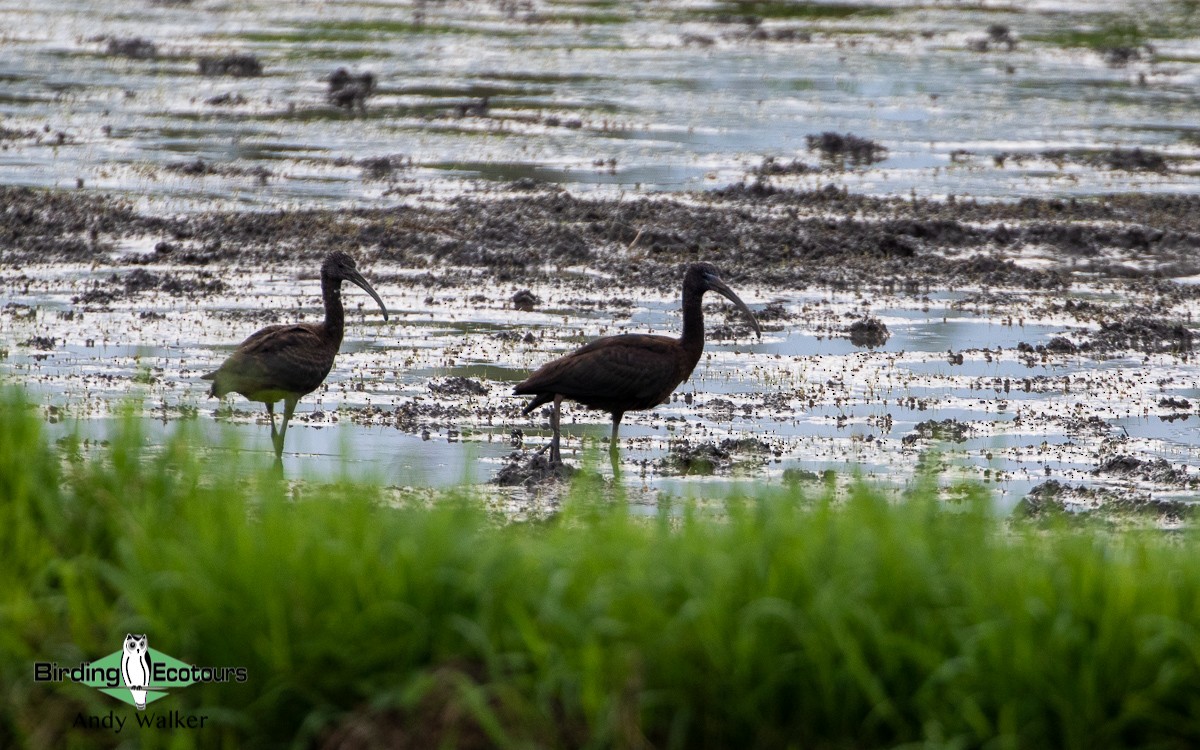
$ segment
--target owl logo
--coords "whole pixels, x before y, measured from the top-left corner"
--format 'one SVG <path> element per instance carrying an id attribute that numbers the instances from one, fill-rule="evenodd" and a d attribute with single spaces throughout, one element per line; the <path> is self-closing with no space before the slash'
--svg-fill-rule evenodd
<path id="1" fill-rule="evenodd" d="M 129 689 L 137 709 L 144 710 L 146 706 L 146 689 L 150 683 L 152 662 L 149 653 L 147 636 L 143 634 L 139 635 L 127 634 L 123 642 L 121 664 L 121 672 L 125 685 Z"/>

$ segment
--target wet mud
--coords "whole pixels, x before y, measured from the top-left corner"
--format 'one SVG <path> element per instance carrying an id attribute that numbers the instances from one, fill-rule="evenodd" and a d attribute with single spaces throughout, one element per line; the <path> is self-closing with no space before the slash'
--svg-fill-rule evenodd
<path id="1" fill-rule="evenodd" d="M 656 467 L 660 472 L 670 475 L 707 475 L 740 472 L 752 475 L 756 469 L 769 462 L 772 456 L 782 454 L 779 450 L 773 448 L 766 442 L 753 437 L 727 438 L 718 443 L 710 442 L 692 443 L 684 439 L 672 444 L 666 456 L 658 461 Z"/>
<path id="2" fill-rule="evenodd" d="M 559 484 L 569 480 L 578 473 L 578 469 L 566 463 L 552 464 L 548 457 L 548 453 L 543 451 L 513 451 L 491 481 L 496 485 L 502 487 L 510 487 L 519 486 L 531 489 L 542 487 L 548 484 Z"/>
<path id="3" fill-rule="evenodd" d="M 1122 282 L 1162 302 L 1200 297 L 1197 287 L 1171 284 L 1169 278 L 1200 274 L 1200 196 L 1117 196 L 1096 200 L 1024 200 L 1010 204 L 954 199 L 943 201 L 872 198 L 830 189 L 802 192 L 743 184 L 686 198 L 585 199 L 554 189 L 498 198 L 457 197 L 447 205 L 345 210 L 286 210 L 166 216 L 137 213 L 130 205 L 98 196 L 14 188 L 0 190 L 6 221 L 0 232 L 6 266 L 55 262 L 85 262 L 112 252 L 119 241 L 151 237 L 158 243 L 154 261 L 174 265 L 315 260 L 336 249 L 370 254 L 372 259 L 435 272 L 440 283 L 456 283 L 484 270 L 497 282 L 553 282 L 564 265 L 605 269 L 593 282 L 608 288 L 674 288 L 683 265 L 701 256 L 718 265 L 731 283 L 757 283 L 786 288 L 884 289 L 910 293 L 969 285 L 1063 291 L 1090 279 Z M 1169 321 L 1152 321 L 1113 335 L 1144 339 Z M 1061 310 L 1086 320 L 1087 306 Z M 1189 340 L 1180 331 L 1166 332 L 1181 344 Z M 1041 260 L 1034 265 L 1021 260 L 1034 252 Z"/>
<path id="4" fill-rule="evenodd" d="M 1048 521 L 1081 521 L 1094 519 L 1125 524 L 1139 520 L 1148 520 L 1161 527 L 1173 527 L 1185 522 L 1194 521 L 1197 507 L 1194 503 L 1182 500 L 1156 498 L 1149 492 L 1122 492 L 1106 488 L 1065 485 L 1053 479 L 1037 486 L 1014 508 L 1013 517 L 1015 522 Z"/>
<path id="5" fill-rule="evenodd" d="M 1153 195 L 995 202 L 867 197 L 832 188 L 798 192 L 751 182 L 707 193 L 629 198 L 582 197 L 542 186 L 457 196 L 441 202 L 378 209 L 146 212 L 122 200 L 76 191 L 0 189 L 0 279 L 5 297 L 0 367 L 15 379 L 60 393 L 55 419 L 107 414 L 136 388 L 148 388 L 156 418 L 208 418 L 215 408 L 196 378 L 257 326 L 320 317 L 316 266 L 331 249 L 352 252 L 395 314 L 386 325 L 353 289 L 347 294 L 349 339 L 326 385 L 300 403 L 294 435 L 318 441 L 324 428 L 360 429 L 364 451 L 381 458 L 429 449 L 438 458 L 476 452 L 479 481 L 526 490 L 565 478 L 545 460 L 546 414 L 524 415 L 510 388 L 535 367 L 599 335 L 631 331 L 678 332 L 677 303 L 682 268 L 699 258 L 717 264 L 727 282 L 752 304 L 765 332 L 759 342 L 730 304 L 710 298 L 705 305 L 709 345 L 694 378 L 657 410 L 627 415 L 618 450 L 627 475 L 671 494 L 696 481 L 823 481 L 827 471 L 860 467 L 870 476 L 893 482 L 938 460 L 952 475 L 994 484 L 1011 501 L 1086 513 L 1103 507 L 1166 520 L 1191 517 L 1179 510 L 1154 514 L 1142 499 L 1188 505 L 1196 493 L 1198 381 L 1191 364 L 1200 298 L 1200 197 Z M 566 405 L 563 456 L 573 465 L 608 435 L 607 414 Z M 264 413 L 241 401 L 217 410 L 217 421 L 261 430 Z M 390 433 L 416 439 L 400 448 L 373 447 Z"/>

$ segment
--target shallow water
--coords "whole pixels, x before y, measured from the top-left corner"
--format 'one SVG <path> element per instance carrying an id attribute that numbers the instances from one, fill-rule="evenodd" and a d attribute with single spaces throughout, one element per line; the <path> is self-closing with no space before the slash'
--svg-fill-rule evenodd
<path id="1" fill-rule="evenodd" d="M 1200 20 L 1185 16 L 1185 4 L 1167 0 L 1134 7 L 1125 2 L 972 4 L 969 8 L 890 2 L 814 6 L 825 11 L 789 18 L 774 4 L 762 4 L 760 26 L 746 24 L 737 6 L 702 2 L 226 2 L 222 0 L 109 2 L 0 0 L 5 27 L 0 37 L 0 183 L 116 191 L 175 210 L 235 206 L 374 204 L 443 197 L 525 178 L 581 190 L 634 191 L 706 189 L 746 179 L 768 157 L 802 161 L 817 169 L 806 174 L 771 178 L 780 184 L 817 187 L 832 183 L 871 193 L 1008 197 L 1117 191 L 1190 191 L 1194 186 L 1200 143 L 1192 101 L 1200 70 Z M 836 168 L 808 149 L 805 137 L 827 131 L 857 134 L 886 146 L 887 158 L 872 167 Z M 1154 48 L 1117 67 L 1106 62 L 1102 52 L 1064 40 L 1133 19 Z M 325 100 L 329 75 L 338 67 L 373 73 L 379 83 L 364 112 L 343 111 Z M 1167 157 L 1164 172 L 1115 170 L 1087 162 L 1087 154 L 1137 146 Z M 264 75 L 246 78 L 201 75 L 200 57 L 254 54 Z M 138 37 L 154 44 L 153 57 L 134 60 L 109 44 Z M 1015 42 L 981 45 L 996 24 L 1007 26 Z M 199 177 L 171 170 L 199 159 L 208 166 Z M 1060 149 L 1082 157 L 1064 161 L 1041 153 Z M 374 170 L 362 162 L 382 158 L 391 164 Z"/>
<path id="2" fill-rule="evenodd" d="M 495 2 L 133 2 L 0 0 L 0 183 L 122 193 L 154 215 L 235 207 L 382 205 L 512 189 L 514 180 L 557 184 L 578 193 L 698 190 L 750 179 L 766 158 L 803 161 L 811 170 L 765 178 L 782 187 L 845 186 L 858 193 L 1016 197 L 1194 189 L 1200 144 L 1193 96 L 1200 73 L 1200 24 L 1181 16 L 1184 3 L 1030 2 L 943 7 L 900 2 L 759 6 L 761 25 L 719 18 L 731 9 L 719 3 Z M 662 493 L 686 495 L 754 480 L 783 481 L 788 470 L 850 470 L 903 489 L 927 467 L 945 464 L 944 484 L 970 478 L 992 485 L 1005 509 L 1045 478 L 1100 486 L 1114 481 L 1091 470 L 1115 453 L 1165 457 L 1194 476 L 1200 464 L 1196 414 L 1158 405 L 1165 396 L 1200 401 L 1200 383 L 1188 362 L 1169 355 L 1027 357 L 1016 347 L 1083 334 L 1076 320 L 1031 314 L 1043 292 L 986 315 L 955 308 L 971 289 L 930 291 L 927 297 L 750 288 L 738 291 L 756 307 L 778 301 L 791 316 L 756 339 L 713 340 L 693 377 L 667 406 L 626 416 L 621 443 L 623 482 L 648 504 Z M 422 289 L 397 283 L 378 285 L 394 317 L 385 324 L 364 295 L 350 290 L 347 339 L 326 387 L 304 399 L 288 436 L 284 470 L 291 476 L 331 477 L 345 466 L 401 486 L 486 482 L 515 448 L 543 448 L 549 436 L 545 414 L 522 417 L 510 386 L 538 365 L 592 337 L 628 331 L 677 332 L 677 299 L 638 291 L 617 307 L 576 268 L 556 285 L 532 290 L 545 301 L 534 313 L 511 310 L 512 287 Z M 228 269 L 229 293 L 192 298 L 147 291 L 98 308 L 72 300 L 129 272 L 121 258 L 151 253 L 158 238 L 123 240 L 108 263 L 6 269 L 0 319 L 0 371 L 42 395 L 52 431 L 103 437 L 122 401 L 141 401 L 156 442 L 181 419 L 196 420 L 213 438 L 231 430 L 244 451 L 271 460 L 263 409 L 236 398 L 219 410 L 199 375 L 216 367 L 238 341 L 266 323 L 317 319 L 321 308 L 311 268 Z M 662 463 L 680 444 L 751 436 L 768 443 L 763 455 L 734 455 L 734 468 L 715 477 L 676 477 Z M 592 462 L 606 475 L 607 416 L 569 407 L 564 426 L 567 460 Z M 1063 41 L 1132 18 L 1155 47 L 1116 67 L 1097 50 Z M 872 166 L 834 164 L 808 148 L 805 137 L 828 131 L 872 138 L 888 151 Z M 328 77 L 338 67 L 372 72 L 379 82 L 364 111 L 346 112 L 326 101 Z M 260 77 L 201 76 L 200 57 L 252 53 L 265 69 Z M 885 321 L 893 336 L 877 350 L 856 349 L 841 333 L 849 322 L 868 313 Z M 1167 160 L 1159 172 L 1108 168 L 1103 157 L 1114 148 L 1142 148 Z M 962 443 L 909 439 L 919 423 L 937 419 L 970 424 Z M 429 385 L 449 376 L 469 377 L 489 388 L 487 396 L 436 397 Z M 135 60 L 108 47 L 139 36 L 155 45 L 153 56 Z M 1126 300 L 1075 284 L 1073 295 L 1118 309 Z M 995 23 L 1010 28 L 1017 44 L 979 46 Z M 1124 489 L 1173 497 L 1179 488 L 1123 482 Z M 375 266 L 367 275 L 403 279 L 412 269 Z M 196 278 L 199 271 L 149 265 L 141 269 Z M 1051 261 L 1030 249 L 1017 262 L 1034 267 Z M 1200 312 L 1182 303 L 1164 314 L 1185 319 Z M 737 322 L 713 306 L 709 327 Z"/>
<path id="3" fill-rule="evenodd" d="M 945 465 L 944 484 L 971 478 L 994 488 L 1000 507 L 1009 508 L 1033 486 L 1051 477 L 1074 484 L 1106 485 L 1111 479 L 1090 473 L 1105 457 L 1122 453 L 1165 457 L 1194 475 L 1200 465 L 1200 441 L 1195 415 L 1159 405 L 1164 396 L 1200 401 L 1200 385 L 1190 364 L 1172 355 L 1128 356 L 1099 361 L 1081 356 L 1031 357 L 1019 353 L 1018 344 L 1043 344 L 1058 335 L 1079 339 L 1085 329 L 1075 322 L 1030 317 L 1022 326 L 953 308 L 968 292 L 942 292 L 930 298 L 879 295 L 868 309 L 887 324 L 892 338 L 874 351 L 852 346 L 840 329 L 867 310 L 855 294 L 740 289 L 753 308 L 779 302 L 793 319 L 768 325 L 761 341 L 746 337 L 711 340 L 694 375 L 663 407 L 626 416 L 621 435 L 622 480 L 638 502 L 653 504 L 660 493 L 689 496 L 755 479 L 782 482 L 788 470 L 851 472 L 902 489 L 914 482 L 922 467 Z M 346 468 L 396 485 L 439 486 L 488 481 L 518 444 L 529 450 L 546 446 L 549 434 L 547 414 L 519 415 L 526 399 L 510 396 L 512 384 L 538 365 L 592 337 L 632 330 L 674 332 L 680 326 L 676 300 L 639 292 L 628 307 L 608 308 L 611 291 L 564 282 L 532 289 L 544 302 L 536 312 L 513 311 L 509 299 L 516 288 L 429 290 L 386 283 L 376 285 L 394 315 L 387 323 L 356 288 L 347 291 L 348 335 L 326 386 L 304 399 L 288 432 L 284 464 L 289 477 L 335 477 Z M 110 277 L 115 269 L 56 265 L 25 270 L 31 289 L 0 312 L 7 352 L 0 368 L 44 398 L 52 431 L 101 438 L 111 426 L 115 408 L 132 398 L 142 404 L 154 443 L 179 419 L 197 420 L 211 437 L 231 431 L 240 447 L 270 462 L 269 433 L 262 408 L 234 396 L 220 409 L 198 375 L 216 368 L 237 341 L 267 322 L 314 319 L 320 315 L 316 281 L 298 269 L 231 273 L 228 293 L 190 299 L 153 291 L 97 309 L 70 303 L 72 296 Z M 733 454 L 733 467 L 714 477 L 678 477 L 664 461 L 679 445 L 755 437 L 769 448 L 762 454 Z M 564 418 L 565 458 L 607 474 L 608 416 L 568 405 Z M 970 426 L 962 441 L 913 439 L 917 423 L 950 418 Z M 429 386 L 451 376 L 469 377 L 489 389 L 486 395 L 438 396 Z M 709 305 L 709 330 L 737 320 L 730 307 Z M 1182 493 L 1166 486 L 1144 488 L 1159 497 Z M 55 341 L 43 351 L 29 342 L 38 335 Z M 535 337 L 532 343 L 502 338 L 505 333 Z M 380 267 L 367 272 L 382 278 L 397 270 Z"/>

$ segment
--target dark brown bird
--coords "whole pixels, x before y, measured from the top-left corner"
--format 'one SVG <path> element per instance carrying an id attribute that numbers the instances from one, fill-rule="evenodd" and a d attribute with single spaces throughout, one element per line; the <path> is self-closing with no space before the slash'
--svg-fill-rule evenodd
<path id="1" fill-rule="evenodd" d="M 366 291 L 379 305 L 386 321 L 388 313 L 380 297 L 357 270 L 355 260 L 345 252 L 335 251 L 326 256 L 321 268 L 321 280 L 326 319 L 320 323 L 273 325 L 259 330 L 243 341 L 216 371 L 203 375 L 203 379 L 214 381 L 209 394 L 219 398 L 231 392 L 239 393 L 250 400 L 264 402 L 271 420 L 272 437 L 277 461 L 281 461 L 284 436 L 298 400 L 319 387 L 330 371 L 343 338 L 344 328 L 344 310 L 341 298 L 342 281 L 351 281 Z M 276 432 L 274 403 L 284 401 L 283 426 Z"/>
<path id="2" fill-rule="evenodd" d="M 699 360 L 704 346 L 704 327 L 701 301 L 705 291 L 716 291 L 730 300 L 746 315 L 757 334 L 761 337 L 761 329 L 748 307 L 720 278 L 718 270 L 710 263 L 695 263 L 688 267 L 683 284 L 683 332 L 680 338 L 643 334 L 628 334 L 601 338 L 543 366 L 514 388 L 515 394 L 536 396 L 522 412 L 526 415 L 542 404 L 553 401 L 551 463 L 560 463 L 560 413 L 562 399 L 570 399 L 589 407 L 611 412 L 613 425 L 610 450 L 616 450 L 620 422 L 626 411 L 649 409 L 667 400 L 676 387 L 689 377 Z"/>

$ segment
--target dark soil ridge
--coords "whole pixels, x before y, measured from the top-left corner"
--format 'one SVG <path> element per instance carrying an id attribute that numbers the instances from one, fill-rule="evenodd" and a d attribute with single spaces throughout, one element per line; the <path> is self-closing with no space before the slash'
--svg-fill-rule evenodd
<path id="1" fill-rule="evenodd" d="M 1200 272 L 1200 196 L 1115 195 L 1089 200 L 1025 199 L 1010 203 L 865 197 L 832 188 L 806 192 L 780 190 L 764 185 L 737 185 L 710 193 L 625 199 L 586 199 L 550 190 L 509 197 L 459 197 L 446 206 L 340 210 L 228 211 L 179 216 L 146 215 L 119 199 L 67 191 L 0 187 L 0 265 L 18 267 L 34 263 L 106 261 L 116 241 L 139 236 L 159 241 L 153 262 L 189 266 L 238 262 L 267 263 L 315 261 L 335 248 L 429 272 L 443 283 L 467 281 L 486 273 L 490 282 L 550 282 L 558 266 L 606 267 L 622 285 L 675 290 L 682 265 L 700 258 L 718 264 L 731 284 L 757 283 L 790 289 L 819 286 L 910 291 L 968 285 L 1061 289 L 1071 286 L 1073 271 L 1083 270 L 1091 282 L 1101 279 L 1179 298 L 1200 295 L 1200 287 L 1172 284 L 1166 279 Z M 1010 257 L 1031 244 L 1061 259 L 1059 268 L 1023 268 Z M 1133 254 L 1152 271 L 1138 270 L 1107 257 L 1115 250 Z M 147 259 L 131 254 L 127 262 L 134 265 Z M 404 283 L 426 284 L 425 274 Z"/>
<path id="2" fill-rule="evenodd" d="M 1049 480 L 1034 487 L 1013 509 L 1012 518 L 1017 521 L 1036 521 L 1060 519 L 1083 520 L 1092 514 L 1108 517 L 1131 517 L 1140 516 L 1176 522 L 1195 518 L 1199 505 L 1184 500 L 1156 498 L 1147 493 L 1123 493 L 1101 487 L 1074 486 L 1054 480 Z"/>

